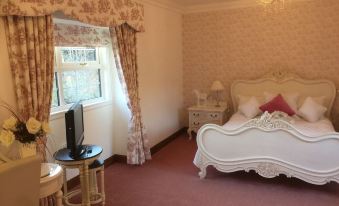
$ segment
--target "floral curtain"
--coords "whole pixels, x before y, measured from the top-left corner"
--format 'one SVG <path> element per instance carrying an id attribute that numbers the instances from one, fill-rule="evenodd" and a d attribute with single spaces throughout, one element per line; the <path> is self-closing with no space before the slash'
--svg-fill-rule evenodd
<path id="1" fill-rule="evenodd" d="M 132 0 L 24 0 L 0 0 L 0 16 L 41 16 L 50 15 L 57 11 L 61 11 L 67 16 L 71 17 L 79 21 L 93 25 L 107 27 L 114 27 L 126 23 L 137 31 L 144 31 L 144 10 L 143 5 Z"/>
<path id="2" fill-rule="evenodd" d="M 39 120 L 48 122 L 50 113 L 54 72 L 54 56 L 53 27 L 52 18 L 50 14 L 49 16 L 31 17 L 25 17 L 11 16 L 3 17 L 5 24 L 5 29 L 11 68 L 14 80 L 18 109 L 19 114 L 27 121 L 30 117 L 34 117 Z M 46 139 L 43 139 L 38 146 L 39 152 L 42 156 L 45 160 L 45 147 Z"/>
<path id="3" fill-rule="evenodd" d="M 62 23 L 58 23 L 54 22 L 54 42 L 55 46 L 79 46 L 83 47 L 100 46 L 106 46 L 111 45 L 111 39 L 110 34 L 108 28 L 101 27 L 87 26 L 68 24 Z"/>
<path id="4" fill-rule="evenodd" d="M 123 24 L 123 25 L 110 29 L 114 50 L 115 61 L 118 69 L 119 78 L 125 92 L 128 106 L 131 112 L 131 119 L 129 123 L 129 133 L 127 149 L 127 164 L 142 165 L 147 159 L 151 159 L 151 156 L 149 144 L 142 121 L 139 93 L 136 52 L 136 31 L 127 24 Z"/>
<path id="5" fill-rule="evenodd" d="M 111 37 L 109 31 L 107 27 L 103 27 L 85 26 L 68 24 L 58 23 L 54 23 L 54 46 L 79 46 L 83 47 L 100 46 L 105 46 L 112 45 L 111 41 Z"/>

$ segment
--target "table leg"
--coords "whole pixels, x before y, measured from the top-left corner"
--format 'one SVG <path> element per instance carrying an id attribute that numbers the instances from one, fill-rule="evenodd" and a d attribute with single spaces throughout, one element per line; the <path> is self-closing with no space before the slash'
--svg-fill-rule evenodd
<path id="1" fill-rule="evenodd" d="M 84 167 L 82 166 L 79 167 L 79 171 L 80 187 L 81 191 L 82 195 L 81 194 L 82 198 L 82 204 L 80 205 L 84 205 L 84 196 L 83 192 L 84 193 L 83 191 L 85 190 L 84 181 Z"/>
<path id="2" fill-rule="evenodd" d="M 194 131 L 190 128 L 188 128 L 187 132 L 189 136 L 189 140 L 193 139 L 192 138 L 192 131 Z"/>
<path id="3" fill-rule="evenodd" d="M 100 191 L 102 195 L 102 205 L 104 206 L 105 204 L 105 191 L 104 187 L 105 189 L 104 180 L 104 169 L 101 169 L 100 172 L 100 177 L 101 187 Z"/>
<path id="4" fill-rule="evenodd" d="M 60 190 L 55 194 L 56 200 L 56 206 L 62 206 L 62 198 L 63 194 L 61 190 Z"/>
<path id="5" fill-rule="evenodd" d="M 89 182 L 90 182 L 89 185 L 89 189 L 90 197 L 91 201 L 95 201 L 97 198 L 98 191 L 97 182 L 96 173 L 95 169 L 89 171 L 90 175 Z"/>
<path id="6" fill-rule="evenodd" d="M 67 181 L 67 177 L 66 168 L 64 167 L 62 167 L 63 171 L 63 177 L 64 181 L 63 186 L 63 192 L 64 190 L 63 194 L 65 195 L 65 201 L 68 201 L 66 199 L 67 193 L 68 195 Z"/>
<path id="7" fill-rule="evenodd" d="M 90 206 L 90 202 L 89 187 L 89 172 L 88 165 L 85 163 L 83 166 L 83 171 L 84 169 L 83 174 L 84 172 L 83 176 L 84 190 L 82 190 L 83 194 L 82 198 L 82 202 L 84 206 Z"/>

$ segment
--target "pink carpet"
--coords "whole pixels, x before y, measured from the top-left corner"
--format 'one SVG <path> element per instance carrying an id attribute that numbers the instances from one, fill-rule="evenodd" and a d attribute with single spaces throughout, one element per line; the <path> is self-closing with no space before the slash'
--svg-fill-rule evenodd
<path id="1" fill-rule="evenodd" d="M 115 164 L 109 167 L 105 171 L 106 196 L 107 198 L 106 205 L 111 206 L 150 206 L 154 205 L 161 206 L 222 206 L 240 206 L 245 205 L 256 206 L 272 206 L 277 205 L 288 206 L 292 205 L 305 206 L 321 206 L 339 205 L 339 184 L 333 183 L 322 186 L 317 186 L 306 183 L 296 179 L 289 179 L 283 176 L 272 179 L 263 178 L 253 172 L 248 173 L 240 172 L 229 174 L 225 174 L 217 171 L 213 168 L 209 168 L 206 179 L 200 180 L 197 174 L 198 170 L 192 163 L 196 148 L 196 144 L 195 140 L 189 141 L 186 135 L 182 135 L 153 156 L 153 160 L 148 162 L 143 167 L 130 166 L 122 164 Z"/>

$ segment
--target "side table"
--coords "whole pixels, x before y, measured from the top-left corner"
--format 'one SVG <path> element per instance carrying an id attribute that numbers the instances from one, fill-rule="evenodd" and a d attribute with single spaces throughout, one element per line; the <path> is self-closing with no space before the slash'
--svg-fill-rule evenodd
<path id="1" fill-rule="evenodd" d="M 42 162 L 41 167 L 47 167 L 49 171 L 49 173 L 47 176 L 43 177 L 40 178 L 40 193 L 39 197 L 42 198 L 55 194 L 56 202 L 56 206 L 62 206 L 62 194 L 63 194 L 61 190 L 63 185 L 63 171 L 61 167 L 59 165 L 50 163 L 43 163 Z"/>
<path id="2" fill-rule="evenodd" d="M 70 155 L 70 150 L 66 148 L 62 149 L 58 151 L 54 154 L 55 159 L 64 169 L 64 205 L 70 205 L 74 206 L 75 204 L 69 202 L 70 198 L 80 193 L 81 192 L 82 199 L 82 203 L 77 205 L 87 206 L 91 205 L 90 189 L 91 187 L 90 182 L 89 165 L 99 158 L 103 150 L 100 146 L 94 145 L 84 145 L 86 151 L 80 156 L 75 159 Z M 67 191 L 66 169 L 73 169 L 75 168 L 79 169 L 80 185 L 81 189 L 70 192 Z"/>
<path id="3" fill-rule="evenodd" d="M 227 118 L 227 114 L 228 108 L 225 106 L 218 106 L 220 107 L 214 106 L 194 106 L 188 108 L 189 114 L 189 127 L 187 131 L 190 141 L 191 139 L 193 130 L 196 134 L 200 128 L 201 127 L 205 124 L 215 124 L 222 125 L 226 122 Z"/>

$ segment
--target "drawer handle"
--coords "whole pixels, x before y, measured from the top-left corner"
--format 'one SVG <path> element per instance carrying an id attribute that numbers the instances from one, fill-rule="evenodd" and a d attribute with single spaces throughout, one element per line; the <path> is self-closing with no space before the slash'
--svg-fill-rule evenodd
<path id="1" fill-rule="evenodd" d="M 210 116 L 214 118 L 218 117 L 218 115 L 216 114 L 211 114 Z"/>
<path id="2" fill-rule="evenodd" d="M 196 126 L 200 124 L 199 122 L 194 122 L 193 124 Z"/>
<path id="3" fill-rule="evenodd" d="M 199 113 L 193 113 L 193 116 L 199 116 Z"/>

